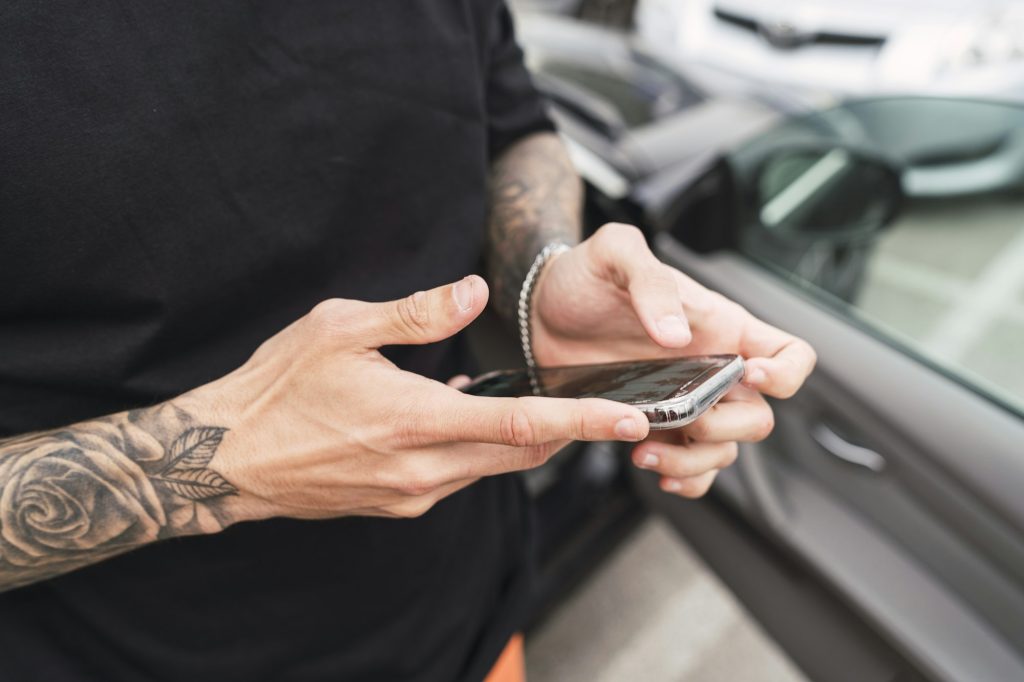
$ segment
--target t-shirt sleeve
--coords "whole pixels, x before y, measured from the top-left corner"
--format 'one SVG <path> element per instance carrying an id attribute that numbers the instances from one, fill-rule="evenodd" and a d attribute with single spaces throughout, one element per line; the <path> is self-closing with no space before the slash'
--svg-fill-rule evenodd
<path id="1" fill-rule="evenodd" d="M 518 139 L 533 132 L 555 130 L 554 126 L 546 114 L 542 98 L 535 88 L 523 60 L 523 53 L 516 41 L 513 20 L 506 5 L 503 1 L 498 3 L 491 19 L 486 94 L 486 102 L 488 122 L 488 143 L 490 159 L 495 159 L 510 145 Z"/>

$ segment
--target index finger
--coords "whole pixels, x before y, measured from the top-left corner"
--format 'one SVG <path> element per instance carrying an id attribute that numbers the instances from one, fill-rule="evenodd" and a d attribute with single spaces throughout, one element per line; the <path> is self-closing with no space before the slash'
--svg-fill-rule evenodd
<path id="1" fill-rule="evenodd" d="M 616 223 L 609 223 L 597 231 L 588 246 L 592 248 L 598 261 L 611 275 L 613 281 L 619 286 L 627 290 L 635 313 L 646 333 L 657 344 L 665 348 L 680 348 L 692 341 L 692 334 L 684 312 L 679 289 L 676 284 L 674 270 L 657 259 L 649 247 L 640 230 L 635 227 Z"/>
<path id="2" fill-rule="evenodd" d="M 477 442 L 529 447 L 557 441 L 575 440 L 592 441 L 611 440 L 638 441 L 647 436 L 649 423 L 645 415 L 634 407 L 608 400 L 593 398 L 576 399 L 537 397 L 505 398 L 472 396 L 459 393 L 437 415 L 438 423 L 443 424 L 440 434 L 446 442 Z"/>
<path id="3" fill-rule="evenodd" d="M 743 384 L 768 395 L 779 398 L 790 398 L 802 385 L 816 364 L 816 353 L 807 342 L 752 317 L 750 325 L 741 338 L 740 353 L 747 358 Z"/>

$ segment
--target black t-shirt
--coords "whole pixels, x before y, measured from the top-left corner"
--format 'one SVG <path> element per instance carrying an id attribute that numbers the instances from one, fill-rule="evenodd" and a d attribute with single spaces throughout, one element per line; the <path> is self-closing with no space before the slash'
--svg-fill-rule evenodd
<path id="1" fill-rule="evenodd" d="M 520 135 L 550 128 L 526 74 L 506 10 L 499 0 L 157 1 L 139 3 L 8 0 L 0 12 L 0 436 L 44 429 L 173 397 L 238 367 L 261 342 L 329 296 L 383 301 L 460 278 L 477 268 L 483 241 L 488 161 Z M 456 493 L 419 519 L 405 521 L 353 518 L 312 523 L 283 519 L 237 525 L 218 535 L 168 540 L 63 576 L 0 595 L 0 680 L 470 680 L 482 678 L 514 627 L 524 565 L 526 503 L 513 478 L 498 476 Z M 400 367 L 445 379 L 464 362 L 457 342 L 390 350 Z"/>

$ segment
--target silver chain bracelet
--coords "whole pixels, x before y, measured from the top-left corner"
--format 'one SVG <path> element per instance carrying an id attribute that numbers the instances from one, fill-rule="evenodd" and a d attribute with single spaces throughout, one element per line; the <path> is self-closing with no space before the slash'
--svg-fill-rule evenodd
<path id="1" fill-rule="evenodd" d="M 555 241 L 546 245 L 535 258 L 525 277 L 520 292 L 518 306 L 518 321 L 521 346 L 529 373 L 536 393 L 537 388 L 533 373 L 536 367 L 536 363 L 532 347 L 530 319 L 533 291 L 537 279 L 545 264 L 553 257 L 570 250 L 570 246 L 562 242 Z"/>

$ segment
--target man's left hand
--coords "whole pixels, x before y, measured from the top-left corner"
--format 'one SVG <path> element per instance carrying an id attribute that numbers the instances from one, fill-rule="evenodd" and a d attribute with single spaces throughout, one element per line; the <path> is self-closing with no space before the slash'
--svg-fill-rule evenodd
<path id="1" fill-rule="evenodd" d="M 634 448 L 632 457 L 637 466 L 660 472 L 662 489 L 688 497 L 699 497 L 708 491 L 718 471 L 735 461 L 738 441 L 756 441 L 767 437 L 774 425 L 773 414 L 762 394 L 784 399 L 794 394 L 812 370 L 817 357 L 808 343 L 759 320 L 737 304 L 703 286 L 655 258 L 637 227 L 609 223 L 575 248 L 554 258 L 542 271 L 535 288 L 531 322 L 534 354 L 539 365 L 581 364 L 688 355 L 737 353 L 747 361 L 744 381 L 695 422 L 675 431 L 657 431 Z"/>

